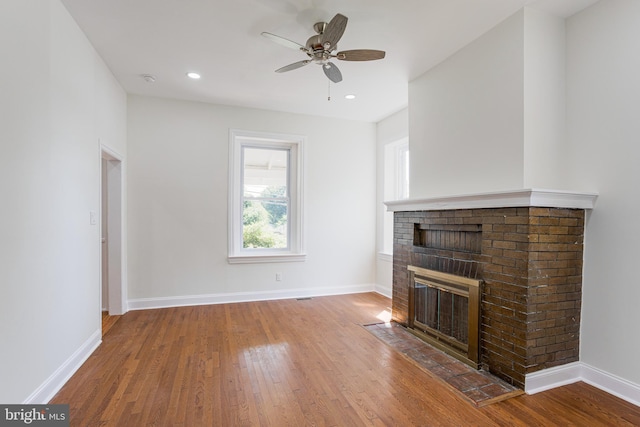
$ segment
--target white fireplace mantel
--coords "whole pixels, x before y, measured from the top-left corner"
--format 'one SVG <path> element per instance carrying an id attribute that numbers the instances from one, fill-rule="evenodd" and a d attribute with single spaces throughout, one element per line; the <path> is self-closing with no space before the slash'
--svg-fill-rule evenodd
<path id="1" fill-rule="evenodd" d="M 416 199 L 408 199 L 384 202 L 388 211 L 394 212 L 407 211 L 423 211 L 492 208 L 525 207 L 544 207 L 578 209 L 593 209 L 597 198 L 597 193 L 573 192 L 542 189 L 525 189 L 519 190 L 436 197 Z"/>

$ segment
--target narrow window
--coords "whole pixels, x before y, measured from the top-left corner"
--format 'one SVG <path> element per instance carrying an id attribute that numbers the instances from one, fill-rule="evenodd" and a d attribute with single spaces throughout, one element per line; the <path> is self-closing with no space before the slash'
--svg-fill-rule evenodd
<path id="1" fill-rule="evenodd" d="M 230 168 L 229 263 L 252 262 L 300 261 L 304 260 L 302 230 L 302 145 L 304 138 L 298 136 L 265 134 L 243 131 L 232 130 L 230 140 Z"/>
<path id="2" fill-rule="evenodd" d="M 402 139 L 388 144 L 384 147 L 384 201 L 389 201 L 409 198 L 409 146 L 407 137 Z M 386 206 L 382 206 L 384 218 L 383 225 L 383 253 L 388 254 L 393 254 L 393 212 L 386 212 Z"/>

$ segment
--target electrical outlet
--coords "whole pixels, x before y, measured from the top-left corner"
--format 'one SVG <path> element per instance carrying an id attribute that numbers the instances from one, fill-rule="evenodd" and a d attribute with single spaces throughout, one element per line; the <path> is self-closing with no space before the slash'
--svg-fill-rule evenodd
<path id="1" fill-rule="evenodd" d="M 276 273 L 275 278 L 276 281 L 281 281 L 282 279 L 282 273 Z"/>

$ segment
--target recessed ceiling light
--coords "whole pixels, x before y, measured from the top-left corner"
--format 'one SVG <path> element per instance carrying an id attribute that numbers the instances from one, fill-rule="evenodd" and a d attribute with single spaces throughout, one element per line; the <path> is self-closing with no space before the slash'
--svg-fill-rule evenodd
<path id="1" fill-rule="evenodd" d="M 345 94 L 345 99 L 350 100 L 352 100 L 356 98 L 356 95 L 352 94 L 347 94 L 346 96 Z"/>
<path id="2" fill-rule="evenodd" d="M 189 72 L 185 74 L 192 79 L 200 79 L 201 77 L 201 75 L 195 72 Z"/>

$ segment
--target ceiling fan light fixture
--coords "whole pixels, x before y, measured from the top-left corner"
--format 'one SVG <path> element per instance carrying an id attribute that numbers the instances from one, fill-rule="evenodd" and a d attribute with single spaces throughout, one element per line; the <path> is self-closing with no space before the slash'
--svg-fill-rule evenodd
<path id="1" fill-rule="evenodd" d="M 346 96 L 345 94 L 345 99 L 350 100 L 352 100 L 356 98 L 356 95 L 354 94 L 347 94 Z"/>
<path id="2" fill-rule="evenodd" d="M 193 72 L 187 72 L 186 75 L 188 77 L 191 79 L 192 79 L 196 80 L 201 78 L 201 75 L 199 73 Z"/>

